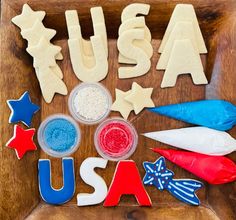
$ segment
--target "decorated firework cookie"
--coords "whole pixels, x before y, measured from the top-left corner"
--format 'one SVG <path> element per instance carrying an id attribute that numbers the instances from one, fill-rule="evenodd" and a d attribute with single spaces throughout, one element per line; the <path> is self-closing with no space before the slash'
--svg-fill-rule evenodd
<path id="1" fill-rule="evenodd" d="M 172 179 L 174 175 L 174 173 L 168 169 L 166 167 L 165 161 L 164 157 L 161 157 L 153 163 L 151 162 L 144 162 L 143 165 L 146 172 L 145 177 L 144 175 L 143 181 L 144 185 L 148 185 L 156 187 L 159 191 L 167 190 L 175 197 L 179 200 L 185 203 L 192 205 L 199 205 L 200 203 L 199 199 L 195 193 L 195 191 L 203 187 L 203 185 L 200 181 L 189 179 Z"/>

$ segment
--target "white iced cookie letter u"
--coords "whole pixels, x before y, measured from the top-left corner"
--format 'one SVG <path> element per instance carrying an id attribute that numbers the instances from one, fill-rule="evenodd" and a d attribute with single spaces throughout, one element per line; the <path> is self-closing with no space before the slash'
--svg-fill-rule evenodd
<path id="1" fill-rule="evenodd" d="M 67 25 L 69 36 L 68 43 L 70 54 L 71 61 L 73 69 L 76 75 L 81 81 L 86 82 L 96 82 L 100 81 L 105 78 L 108 72 L 108 63 L 107 59 L 108 55 L 107 38 L 106 30 L 103 12 L 101 7 L 95 7 L 90 10 L 91 13 L 94 32 L 94 36 L 90 37 L 91 42 L 87 41 L 82 38 L 81 30 L 79 22 L 78 13 L 74 10 L 70 10 L 65 12 Z"/>
<path id="2" fill-rule="evenodd" d="M 82 206 L 93 205 L 101 203 L 105 198 L 107 194 L 107 186 L 105 182 L 100 176 L 95 173 L 94 169 L 95 167 L 104 168 L 106 167 L 108 161 L 102 158 L 91 157 L 86 159 L 85 159 L 81 165 L 80 170 L 80 175 L 84 182 L 93 187 L 96 190 L 91 194 L 85 193 L 81 193 L 77 195 L 77 204 L 78 206 Z"/>

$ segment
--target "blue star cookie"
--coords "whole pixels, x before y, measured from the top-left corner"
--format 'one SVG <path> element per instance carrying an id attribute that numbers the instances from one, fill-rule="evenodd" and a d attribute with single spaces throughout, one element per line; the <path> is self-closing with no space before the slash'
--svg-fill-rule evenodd
<path id="1" fill-rule="evenodd" d="M 21 121 L 23 123 L 27 126 L 30 127 L 33 115 L 40 109 L 40 107 L 31 102 L 30 96 L 28 91 L 27 91 L 17 100 L 7 100 L 7 103 L 9 107 L 11 110 L 11 114 L 9 118 L 9 123 L 17 123 Z"/>

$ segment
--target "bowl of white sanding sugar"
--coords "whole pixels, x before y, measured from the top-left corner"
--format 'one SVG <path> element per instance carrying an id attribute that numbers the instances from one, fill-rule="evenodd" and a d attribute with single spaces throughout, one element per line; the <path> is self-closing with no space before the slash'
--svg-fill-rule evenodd
<path id="1" fill-rule="evenodd" d="M 73 117 L 78 121 L 84 124 L 95 124 L 100 122 L 106 118 L 109 115 L 112 103 L 112 100 L 110 92 L 101 84 L 99 83 L 82 83 L 80 84 L 74 88 L 70 94 L 68 102 L 70 112 Z"/>

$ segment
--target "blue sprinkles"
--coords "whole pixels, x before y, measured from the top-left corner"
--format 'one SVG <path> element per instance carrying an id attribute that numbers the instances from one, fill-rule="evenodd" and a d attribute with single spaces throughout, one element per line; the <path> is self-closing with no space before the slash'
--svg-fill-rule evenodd
<path id="1" fill-rule="evenodd" d="M 48 148 L 52 149 L 53 151 L 60 152 L 65 152 L 69 150 L 74 147 L 77 141 L 78 137 L 77 131 L 74 125 L 69 121 L 65 119 L 55 119 L 51 121 L 50 121 L 45 127 L 43 135 L 44 137 L 45 142 Z"/>

